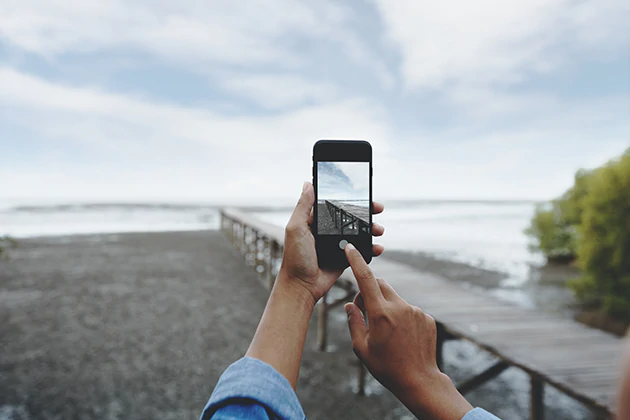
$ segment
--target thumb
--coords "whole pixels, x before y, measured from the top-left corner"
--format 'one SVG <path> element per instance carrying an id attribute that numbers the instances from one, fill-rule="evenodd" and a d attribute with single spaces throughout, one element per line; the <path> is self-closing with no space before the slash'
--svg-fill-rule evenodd
<path id="1" fill-rule="evenodd" d="M 345 307 L 348 318 L 348 325 L 350 332 L 353 348 L 358 357 L 362 360 L 367 348 L 367 326 L 363 314 L 357 305 L 353 303 L 347 303 Z"/>
<path id="2" fill-rule="evenodd" d="M 314 190 L 312 184 L 309 182 L 304 182 L 303 186 L 302 193 L 296 205 L 290 220 L 297 225 L 306 225 L 310 217 L 313 206 L 314 200 Z"/>

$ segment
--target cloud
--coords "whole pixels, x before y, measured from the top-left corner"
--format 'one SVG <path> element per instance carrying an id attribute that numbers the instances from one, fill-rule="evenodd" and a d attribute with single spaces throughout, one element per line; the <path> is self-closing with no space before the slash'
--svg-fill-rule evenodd
<path id="1" fill-rule="evenodd" d="M 238 199 L 261 200 L 279 196 L 288 202 L 303 180 L 310 179 L 310 159 L 312 143 L 319 138 L 368 138 L 374 146 L 375 176 L 375 196 L 383 198 L 409 197 L 492 198 L 548 198 L 558 194 L 570 184 L 574 171 L 580 167 L 600 164 L 626 147 L 630 124 L 614 114 L 604 119 L 616 105 L 614 101 L 563 109 L 560 115 L 541 114 L 520 124 L 501 128 L 487 127 L 476 134 L 469 126 L 428 130 L 420 126 L 410 132 L 392 128 L 390 115 L 378 104 L 358 98 L 332 101 L 268 115 L 225 115 L 203 108 L 178 106 L 126 95 L 113 94 L 94 87 L 62 85 L 5 67 L 0 69 L 0 104 L 6 111 L 0 117 L 1 125 L 19 127 L 28 133 L 28 137 L 41 139 L 41 146 L 31 151 L 31 161 L 10 160 L 11 140 L 2 140 L 9 155 L 0 172 L 1 179 L 12 179 L 3 189 L 3 197 L 91 198 L 98 200 L 125 199 L 177 199 L 202 200 Z M 76 150 L 86 150 L 87 156 L 76 155 Z"/>
<path id="2" fill-rule="evenodd" d="M 114 183 L 122 190 L 129 189 L 128 177 L 152 184 L 150 178 L 167 181 L 168 186 L 154 189 L 163 191 L 164 195 L 180 193 L 171 180 L 179 178 L 204 196 L 236 196 L 246 194 L 258 196 L 310 178 L 310 160 L 312 143 L 319 138 L 369 138 L 377 145 L 388 137 L 385 125 L 381 122 L 382 110 L 378 105 L 357 98 L 304 107 L 275 115 L 260 116 L 224 115 L 202 108 L 183 107 L 105 92 L 97 88 L 60 85 L 8 68 L 0 68 L 0 104 L 11 110 L 0 118 L 3 124 L 17 125 L 45 139 L 49 149 L 65 151 L 65 156 L 61 165 L 53 165 L 52 170 L 87 177 L 101 177 L 97 172 L 82 166 L 80 160 L 72 158 L 73 145 L 87 144 L 92 155 L 101 157 L 96 161 L 101 170 L 111 171 L 118 180 Z M 44 187 L 30 184 L 26 191 L 15 181 L 5 193 L 9 196 L 39 194 Z M 90 194 L 94 189 L 85 189 L 83 179 L 71 182 L 75 187 L 65 189 L 67 194 Z M 11 170 L 18 172 L 24 169 L 21 162 L 13 162 Z M 15 172 L 11 178 L 17 181 L 18 177 Z M 57 187 L 64 189 L 65 182 Z"/>
<path id="3" fill-rule="evenodd" d="M 326 1 L 307 3 L 295 0 L 267 0 L 249 1 L 245 8 L 240 2 L 191 0 L 177 3 L 146 0 L 131 2 L 118 1 L 90 2 L 79 0 L 26 0 L 17 2 L 1 1 L 3 11 L 0 15 L 0 39 L 14 48 L 54 59 L 72 53 L 79 54 L 100 51 L 128 49 L 149 53 L 168 61 L 185 66 L 193 65 L 206 66 L 210 63 L 235 66 L 252 66 L 268 64 L 281 68 L 291 68 L 304 63 L 305 58 L 298 45 L 300 38 L 333 42 L 351 16 L 352 11 L 334 2 Z M 344 38 L 351 56 L 362 59 L 369 55 L 359 39 L 348 36 Z"/>
<path id="4" fill-rule="evenodd" d="M 630 6 L 626 0 L 588 0 L 584 1 L 564 0 L 555 1 L 541 0 L 515 1 L 490 0 L 466 1 L 449 0 L 440 2 L 424 1 L 395 1 L 379 0 L 377 3 L 382 15 L 390 42 L 398 48 L 402 57 L 402 74 L 408 86 L 433 89 L 461 85 L 485 85 L 489 83 L 514 84 L 526 80 L 533 74 L 544 74 L 555 70 L 571 61 L 575 55 L 586 54 L 598 56 L 604 51 L 628 47 L 629 36 L 626 26 L 630 16 Z"/>
<path id="5" fill-rule="evenodd" d="M 340 92 L 334 84 L 326 82 L 317 82 L 290 74 L 268 74 L 252 75 L 248 74 L 240 75 L 231 74 L 229 77 L 225 77 L 221 87 L 241 97 L 249 98 L 266 109 L 280 109 L 310 104 L 328 102 L 340 96 Z"/>
<path id="6" fill-rule="evenodd" d="M 373 142 L 376 197 L 519 198 L 548 198 L 563 192 L 577 168 L 599 164 L 628 146 L 630 99 L 623 86 L 602 87 L 610 70 L 601 60 L 628 60 L 627 6 L 619 0 L 480 2 L 302 2 L 295 0 L 261 0 L 248 2 L 247 8 L 234 1 L 139 2 L 88 2 L 75 0 L 0 2 L 0 144 L 0 179 L 12 179 L 0 192 L 3 196 L 192 199 L 242 197 L 257 199 L 278 195 L 291 196 L 310 175 L 312 143 L 319 138 L 363 138 Z M 552 76 L 573 78 L 561 88 L 548 81 Z M 595 70 L 585 75 L 577 71 L 590 65 Z"/>

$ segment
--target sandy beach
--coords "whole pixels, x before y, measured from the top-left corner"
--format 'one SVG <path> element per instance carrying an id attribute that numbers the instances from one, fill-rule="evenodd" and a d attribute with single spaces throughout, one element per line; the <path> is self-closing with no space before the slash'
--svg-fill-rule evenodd
<path id="1" fill-rule="evenodd" d="M 268 293 L 242 258 L 217 231 L 87 235 L 20 240 L 20 248 L 11 251 L 9 261 L 0 261 L 0 382 L 0 420 L 89 418 L 102 419 L 197 419 L 223 369 L 245 352 L 264 307 Z M 382 386 L 369 377 L 366 398 L 355 395 L 356 359 L 352 350 L 342 307 L 330 313 L 328 353 L 316 351 L 315 315 L 311 321 L 297 393 L 309 419 L 411 419 L 410 413 Z M 529 381 L 524 373 L 512 369 L 467 396 L 473 404 L 483 406 L 508 419 L 527 416 Z M 500 274 L 430 257 L 394 252 L 391 257 L 457 280 L 484 279 L 489 287 L 500 281 Z M 445 347 L 445 370 L 456 382 L 466 378 L 494 359 L 466 342 L 448 342 Z M 589 419 L 591 415 L 579 404 L 549 388 L 547 409 L 550 417 L 561 419 Z"/>

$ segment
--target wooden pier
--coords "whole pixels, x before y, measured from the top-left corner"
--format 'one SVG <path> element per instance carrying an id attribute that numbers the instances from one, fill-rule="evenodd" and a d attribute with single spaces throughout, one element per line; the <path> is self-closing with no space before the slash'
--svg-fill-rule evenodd
<path id="1" fill-rule="evenodd" d="M 330 200 L 325 200 L 326 208 L 334 224 L 335 228 L 340 230 L 336 233 L 340 235 L 347 234 L 370 233 L 371 229 L 369 212 L 369 208 L 354 205 L 338 201 Z"/>
<path id="2" fill-rule="evenodd" d="M 621 340 L 615 336 L 590 328 L 571 320 L 505 303 L 481 293 L 466 289 L 455 283 L 382 258 L 373 259 L 371 266 L 376 276 L 384 278 L 410 303 L 418 306 L 434 317 L 438 325 L 437 360 L 441 367 L 443 343 L 448 340 L 461 339 L 472 343 L 496 356 L 499 361 L 492 366 L 481 367 L 478 375 L 459 384 L 458 389 L 464 394 L 497 376 L 508 368 L 518 368 L 530 375 L 530 419 L 544 419 L 544 388 L 551 385 L 586 405 L 600 418 L 613 418 L 615 408 L 616 388 L 620 378 Z M 255 267 L 270 288 L 276 275 L 284 239 L 284 230 L 239 210 L 225 209 L 221 211 L 222 218 L 221 227 L 224 233 L 245 256 L 247 262 Z M 320 301 L 318 311 L 318 336 L 320 350 L 326 349 L 327 311 L 353 298 L 357 286 L 349 269 L 336 284 L 344 291 L 343 297 L 331 302 L 325 297 Z M 363 391 L 366 371 L 361 367 L 358 374 L 359 392 Z"/>

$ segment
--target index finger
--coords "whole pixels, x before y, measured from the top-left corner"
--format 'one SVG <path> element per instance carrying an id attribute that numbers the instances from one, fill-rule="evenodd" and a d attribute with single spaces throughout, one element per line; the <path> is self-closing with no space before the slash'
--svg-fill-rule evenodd
<path id="1" fill-rule="evenodd" d="M 378 283 L 363 257 L 357 249 L 349 242 L 344 249 L 348 261 L 357 281 L 361 295 L 362 296 L 367 310 L 370 311 L 370 307 L 374 306 L 384 299 Z"/>

